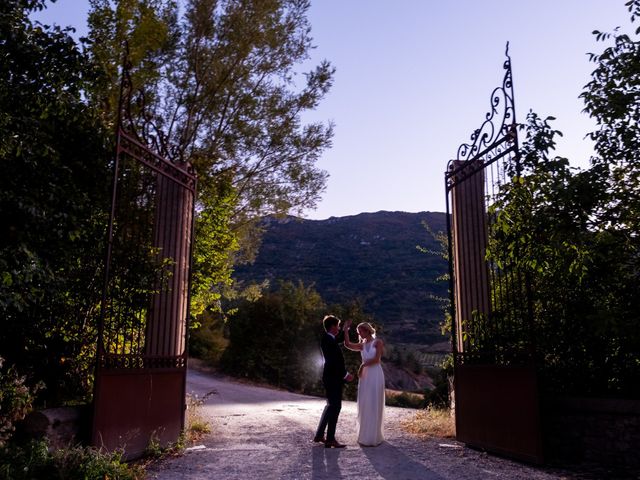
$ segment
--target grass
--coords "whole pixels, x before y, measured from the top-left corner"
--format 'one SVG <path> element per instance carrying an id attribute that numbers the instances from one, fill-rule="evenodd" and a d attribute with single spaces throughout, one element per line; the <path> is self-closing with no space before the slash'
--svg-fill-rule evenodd
<path id="1" fill-rule="evenodd" d="M 197 397 L 189 396 L 187 401 L 186 438 L 187 442 L 192 444 L 196 442 L 205 435 L 211 433 L 211 426 L 205 419 L 200 411 L 200 407 L 203 401 Z"/>
<path id="2" fill-rule="evenodd" d="M 102 480 L 107 479 L 130 480 L 141 480 L 145 478 L 145 471 L 143 466 L 139 465 L 127 464 L 123 459 L 120 451 L 108 453 L 93 447 L 72 446 L 67 448 L 50 451 L 46 440 L 36 440 L 24 445 L 6 445 L 0 449 L 0 480 L 64 479 L 69 480 Z"/>
<path id="3" fill-rule="evenodd" d="M 163 458 L 170 456 L 179 456 L 183 454 L 186 448 L 193 446 L 200 441 L 203 436 L 211 433 L 211 425 L 206 421 L 201 412 L 200 407 L 203 403 L 204 399 L 200 399 L 196 396 L 187 395 L 187 406 L 185 422 L 185 428 L 176 442 L 167 446 L 162 446 L 158 441 L 157 436 L 153 435 L 151 437 L 143 458 L 137 461 L 145 468 Z"/>
<path id="4" fill-rule="evenodd" d="M 425 409 L 417 411 L 413 418 L 402 423 L 402 427 L 408 432 L 421 438 L 455 438 L 455 423 L 452 415 L 450 409 L 440 409 L 429 407 Z"/>

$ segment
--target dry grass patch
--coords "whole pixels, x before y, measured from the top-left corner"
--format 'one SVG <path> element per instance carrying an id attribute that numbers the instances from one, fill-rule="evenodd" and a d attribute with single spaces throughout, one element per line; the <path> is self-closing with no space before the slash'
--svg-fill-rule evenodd
<path id="1" fill-rule="evenodd" d="M 395 390 L 385 389 L 385 402 L 387 406 L 392 406 L 406 408 L 413 408 L 418 409 L 424 407 L 424 395 L 416 393 Z"/>
<path id="2" fill-rule="evenodd" d="M 195 397 L 189 396 L 187 401 L 186 430 L 187 435 L 186 435 L 188 443 L 195 443 L 204 435 L 211 433 L 211 426 L 201 413 L 200 408 L 202 404 L 202 400 Z"/>
<path id="3" fill-rule="evenodd" d="M 402 427 L 408 432 L 422 438 L 429 438 L 433 437 L 440 438 L 451 438 L 455 437 L 455 423 L 452 415 L 450 409 L 438 409 L 429 407 L 429 408 L 417 411 L 415 415 L 412 419 L 402 422 Z"/>

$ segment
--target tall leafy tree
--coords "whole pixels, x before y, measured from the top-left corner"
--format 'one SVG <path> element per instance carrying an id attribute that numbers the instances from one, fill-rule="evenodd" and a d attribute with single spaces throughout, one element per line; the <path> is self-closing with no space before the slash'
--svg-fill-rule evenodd
<path id="1" fill-rule="evenodd" d="M 597 40 L 612 43 L 599 54 L 589 54 L 596 66 L 581 96 L 585 103 L 585 111 L 596 121 L 598 128 L 589 135 L 594 141 L 597 155 L 591 159 L 593 166 L 599 173 L 606 195 L 598 213 L 599 224 L 606 226 L 614 226 L 617 230 L 626 229 L 637 232 L 640 226 L 640 40 L 617 29 L 613 33 L 593 32 Z M 633 23 L 640 15 L 640 0 L 631 0 L 626 3 Z M 639 27 L 635 30 L 636 38 L 640 31 Z"/>
<path id="2" fill-rule="evenodd" d="M 596 67 L 582 94 L 586 112 L 597 121 L 597 129 L 589 135 L 595 142 L 595 152 L 589 169 L 582 171 L 570 168 L 567 159 L 554 156 L 555 137 L 561 133 L 551 127 L 552 116 L 544 120 L 531 112 L 525 127 L 526 136 L 521 153 L 522 170 L 501 192 L 500 198 L 491 211 L 497 220 L 492 230 L 488 255 L 500 267 L 513 264 L 529 275 L 532 285 L 536 343 L 544 386 L 549 390 L 570 393 L 639 396 L 640 369 L 638 315 L 640 309 L 637 288 L 640 272 L 640 204 L 639 200 L 640 160 L 638 153 L 640 138 L 638 101 L 640 93 L 640 41 L 617 30 L 611 34 L 595 31 L 596 40 L 613 43 L 600 54 L 590 55 Z M 640 1 L 634 0 L 626 2 L 633 23 L 640 13 Z"/>
<path id="3" fill-rule="evenodd" d="M 221 365 L 224 370 L 235 375 L 267 382 L 279 386 L 312 392 L 317 389 L 320 378 L 321 353 L 318 346 L 322 329 L 321 324 L 325 307 L 323 300 L 313 288 L 299 283 L 283 282 L 277 291 L 266 293 L 257 300 L 252 302 L 244 300 L 237 304 L 237 313 L 228 321 L 229 343 L 221 358 Z"/>
<path id="4" fill-rule="evenodd" d="M 101 256 L 95 254 L 95 245 L 102 242 L 106 217 L 106 196 L 109 182 L 108 155 L 110 148 L 100 122 L 83 100 L 83 92 L 94 77 L 85 57 L 66 30 L 33 25 L 28 13 L 44 7 L 43 0 L 8 0 L 0 3 L 0 226 L 0 329 L 0 353 L 9 365 L 16 364 L 20 371 L 45 382 L 44 395 L 55 402 L 88 392 L 95 337 L 94 313 L 98 302 L 101 283 L 99 275 Z"/>
<path id="5" fill-rule="evenodd" d="M 613 33 L 593 32 L 597 40 L 608 43 L 602 53 L 589 56 L 596 66 L 582 94 L 586 112 L 596 121 L 598 128 L 590 134 L 595 143 L 596 155 L 591 159 L 593 172 L 601 189 L 599 208 L 594 212 L 598 242 L 595 257 L 595 270 L 609 281 L 593 282 L 592 287 L 600 300 L 599 310 L 604 318 L 596 332 L 607 339 L 607 357 L 603 360 L 612 386 L 622 379 L 630 386 L 635 385 L 634 393 L 640 395 L 637 385 L 640 381 L 640 331 L 638 327 L 638 312 L 640 308 L 637 293 L 637 286 L 640 279 L 640 155 L 638 151 L 640 144 L 640 27 L 636 27 L 634 34 L 625 34 L 618 28 Z M 632 24 L 640 17 L 640 0 L 628 0 L 626 4 Z"/>
<path id="6" fill-rule="evenodd" d="M 182 16 L 177 2 L 166 0 L 91 0 L 89 50 L 94 60 L 106 72 L 108 81 L 92 91 L 92 101 L 102 106 L 105 117 L 113 122 L 117 102 L 119 69 L 124 53 L 124 40 L 128 42 L 132 77 L 135 89 L 144 94 L 144 107 L 134 106 L 134 125 L 146 142 L 171 161 L 192 163 L 199 175 L 199 196 L 197 210 L 194 297 L 197 311 L 216 305 L 220 295 L 220 285 L 228 284 L 233 262 L 241 258 L 251 258 L 259 239 L 255 219 L 264 215 L 298 212 L 315 204 L 326 183 L 326 173 L 315 167 L 319 155 L 332 141 L 332 125 L 302 122 L 303 113 L 316 107 L 332 84 L 333 68 L 326 60 L 307 73 L 301 73 L 301 64 L 308 59 L 312 43 L 307 16 L 309 0 L 186 0 Z"/>

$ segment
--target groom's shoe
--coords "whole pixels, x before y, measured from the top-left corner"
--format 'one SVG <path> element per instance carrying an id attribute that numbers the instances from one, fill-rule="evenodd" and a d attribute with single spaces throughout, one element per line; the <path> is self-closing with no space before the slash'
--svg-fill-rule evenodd
<path id="1" fill-rule="evenodd" d="M 318 443 L 326 443 L 326 438 L 323 436 L 315 436 L 313 440 L 313 442 Z"/>
<path id="2" fill-rule="evenodd" d="M 345 448 L 346 446 L 345 444 L 341 444 L 334 439 L 335 440 L 329 440 L 325 442 L 325 448 Z"/>

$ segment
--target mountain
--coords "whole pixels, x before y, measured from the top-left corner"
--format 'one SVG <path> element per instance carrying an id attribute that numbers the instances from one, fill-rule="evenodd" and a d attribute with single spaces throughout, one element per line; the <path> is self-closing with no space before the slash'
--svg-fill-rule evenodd
<path id="1" fill-rule="evenodd" d="M 262 245 L 254 264 L 238 266 L 234 277 L 244 282 L 270 280 L 272 286 L 277 285 L 277 280 L 302 281 L 307 285 L 314 284 L 316 289 L 328 304 L 345 303 L 358 299 L 366 313 L 371 314 L 375 323 L 382 325 L 385 337 L 395 342 L 428 345 L 444 341 L 438 327 L 444 316 L 441 304 L 430 296 L 447 297 L 448 282 L 436 279 L 449 270 L 446 261 L 440 256 L 420 252 L 417 246 L 441 252 L 442 246 L 427 232 L 423 222 L 434 232 L 446 231 L 446 217 L 444 213 L 428 212 L 413 213 L 381 211 L 343 217 L 332 217 L 326 220 L 309 220 L 292 217 L 265 219 Z"/>

